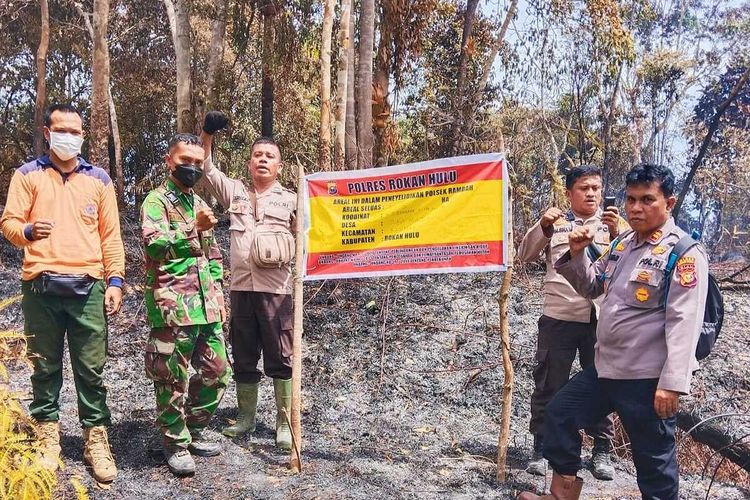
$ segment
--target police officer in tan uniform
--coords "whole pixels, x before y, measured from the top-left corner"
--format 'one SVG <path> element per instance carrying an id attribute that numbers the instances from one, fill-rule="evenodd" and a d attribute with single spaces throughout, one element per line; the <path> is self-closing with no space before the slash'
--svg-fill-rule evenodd
<path id="1" fill-rule="evenodd" d="M 555 269 L 568 280 L 581 295 L 592 299 L 603 295 L 598 326 L 594 365 L 585 369 L 564 386 L 547 406 L 544 427 L 544 454 L 554 471 L 550 495 L 540 496 L 526 492 L 518 497 L 522 500 L 549 499 L 566 500 L 579 499 L 582 482 L 576 475 L 581 465 L 580 455 L 581 441 L 579 431 L 613 411 L 618 413 L 630 440 L 642 498 L 652 500 L 678 500 L 679 476 L 674 435 L 679 396 L 689 393 L 692 374 L 697 367 L 695 352 L 703 321 L 708 285 L 708 262 L 703 249 L 696 244 L 678 260 L 672 275 L 665 275 L 664 269 L 674 246 L 686 233 L 675 225 L 670 212 L 675 203 L 673 173 L 663 166 L 639 165 L 627 174 L 625 209 L 632 232 L 624 233 L 609 252 L 593 264 L 586 255 L 586 249 L 596 235 L 587 227 L 576 228 L 569 236 L 570 251 L 555 262 Z"/>
<path id="2" fill-rule="evenodd" d="M 229 212 L 230 222 L 231 307 L 230 330 L 234 375 L 236 382 L 239 414 L 236 423 L 222 430 L 225 435 L 232 437 L 255 430 L 258 389 L 262 375 L 258 365 L 262 355 L 264 374 L 272 378 L 277 408 L 276 425 L 276 446 L 283 449 L 291 449 L 291 435 L 288 423 L 291 408 L 292 340 L 293 311 L 291 262 L 294 256 L 294 233 L 297 194 L 281 186 L 277 179 L 282 166 L 280 149 L 273 139 L 262 137 L 254 142 L 247 165 L 253 186 L 247 186 L 240 180 L 230 178 L 213 165 L 210 153 L 214 134 L 228 123 L 224 113 L 213 111 L 207 114 L 201 136 L 207 155 L 204 165 L 205 180 L 219 203 Z"/>
<path id="3" fill-rule="evenodd" d="M 594 236 L 592 245 L 587 251 L 595 261 L 608 246 L 612 233 L 615 237 L 620 230 L 616 207 L 609 210 L 611 228 L 603 222 L 600 207 L 602 188 L 601 170 L 593 165 L 572 168 L 566 175 L 566 195 L 572 209 L 566 212 L 556 207 L 549 208 L 535 225 L 528 230 L 518 249 L 518 259 L 523 262 L 534 262 L 544 252 L 547 271 L 544 283 L 544 302 L 543 313 L 538 322 L 536 365 L 534 372 L 535 387 L 531 400 L 530 431 L 534 438 L 534 449 L 526 471 L 543 476 L 546 472 L 546 463 L 542 455 L 545 407 L 559 389 L 568 381 L 577 351 L 582 369 L 593 364 L 597 322 L 596 305 L 591 299 L 580 296 L 565 278 L 556 272 L 552 264 L 567 251 L 569 234 L 578 227 L 590 228 Z M 615 472 L 610 460 L 610 444 L 613 437 L 612 418 L 606 417 L 586 430 L 595 439 L 591 463 L 593 475 L 599 479 L 612 480 Z"/>

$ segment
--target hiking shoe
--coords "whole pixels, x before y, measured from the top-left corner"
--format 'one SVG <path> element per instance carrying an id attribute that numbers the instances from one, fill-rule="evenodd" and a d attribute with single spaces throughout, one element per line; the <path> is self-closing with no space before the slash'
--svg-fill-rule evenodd
<path id="1" fill-rule="evenodd" d="M 93 468 L 93 477 L 100 483 L 105 483 L 113 481 L 117 475 L 117 469 L 108 441 L 108 436 L 106 427 L 102 426 L 96 426 L 84 429 L 84 462 Z"/>
<path id="2" fill-rule="evenodd" d="M 590 466 L 592 474 L 596 479 L 603 480 L 612 480 L 614 477 L 614 468 L 611 462 L 610 454 L 611 448 L 611 440 L 604 438 L 598 437 L 594 439 L 594 444 L 592 452 L 592 457 L 590 462 Z"/>
<path id="3" fill-rule="evenodd" d="M 591 470 L 592 474 L 596 479 L 609 481 L 614 479 L 614 468 L 612 464 L 609 452 L 601 451 L 595 449 L 592 456 L 591 463 Z"/>
<path id="4" fill-rule="evenodd" d="M 195 463 L 193 458 L 188 450 L 180 447 L 174 448 L 164 447 L 163 453 L 170 471 L 174 474 L 180 476 L 190 475 L 195 473 Z"/>
<path id="5" fill-rule="evenodd" d="M 527 466 L 526 471 L 531 474 L 542 476 L 546 475 L 547 467 L 547 463 L 540 451 L 534 451 L 530 460 Z"/>
<path id="6" fill-rule="evenodd" d="M 205 457 L 218 456 L 222 451 L 222 444 L 208 440 L 203 431 L 192 431 L 191 436 L 192 440 L 188 447 L 189 452 L 198 456 Z"/>
<path id="7" fill-rule="evenodd" d="M 35 427 L 40 444 L 39 452 L 40 456 L 40 462 L 43 467 L 51 472 L 55 472 L 61 465 L 60 454 L 61 452 L 59 422 L 57 421 L 46 421 L 37 423 Z"/>

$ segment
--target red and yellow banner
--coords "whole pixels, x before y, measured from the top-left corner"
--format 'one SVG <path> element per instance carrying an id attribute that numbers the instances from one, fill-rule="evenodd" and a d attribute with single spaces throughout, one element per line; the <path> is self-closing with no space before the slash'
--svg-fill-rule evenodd
<path id="1" fill-rule="evenodd" d="M 305 177 L 305 247 L 305 280 L 431 273 L 460 272 L 503 271 L 506 263 L 507 205 L 506 163 L 502 154 L 486 154 L 436 160 L 405 165 L 354 171 L 317 173 Z"/>

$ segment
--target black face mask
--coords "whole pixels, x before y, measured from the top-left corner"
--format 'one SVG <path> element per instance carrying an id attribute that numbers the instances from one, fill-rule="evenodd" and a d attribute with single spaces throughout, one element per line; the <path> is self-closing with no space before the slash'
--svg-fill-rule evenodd
<path id="1" fill-rule="evenodd" d="M 202 168 L 189 164 L 182 164 L 176 166 L 175 170 L 172 172 L 172 176 L 181 183 L 185 187 L 191 188 L 199 181 L 203 174 Z"/>

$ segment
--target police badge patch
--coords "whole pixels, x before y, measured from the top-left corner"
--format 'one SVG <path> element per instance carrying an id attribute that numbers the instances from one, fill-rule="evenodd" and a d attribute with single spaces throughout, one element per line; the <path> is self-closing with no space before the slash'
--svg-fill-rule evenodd
<path id="1" fill-rule="evenodd" d="M 677 273 L 681 286 L 691 288 L 697 285 L 697 275 L 695 271 L 695 258 L 686 256 L 681 258 L 677 261 L 676 268 Z"/>

